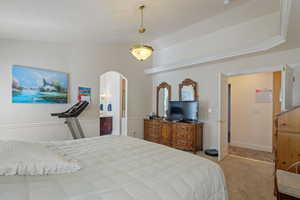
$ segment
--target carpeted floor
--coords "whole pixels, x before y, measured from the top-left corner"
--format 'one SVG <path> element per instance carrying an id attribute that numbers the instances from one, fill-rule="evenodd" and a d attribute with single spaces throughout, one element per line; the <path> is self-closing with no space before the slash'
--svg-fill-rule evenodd
<path id="1" fill-rule="evenodd" d="M 229 193 L 229 200 L 274 200 L 275 198 L 273 194 L 274 186 L 274 180 L 273 176 L 274 168 L 274 164 L 269 162 L 256 161 L 245 158 L 238 157 L 233 155 L 231 155 L 219 163 L 223 170 L 225 175 Z M 217 162 L 215 158 L 208 157 L 199 152 L 198 155 L 203 156 L 216 162 Z"/>
<path id="2" fill-rule="evenodd" d="M 274 200 L 273 189 L 274 191 L 274 179 L 273 175 L 274 169 L 274 165 L 271 163 L 263 162 L 259 162 L 251 160 L 230 156 L 229 156 L 220 163 L 225 175 L 228 187 L 230 200 Z"/>

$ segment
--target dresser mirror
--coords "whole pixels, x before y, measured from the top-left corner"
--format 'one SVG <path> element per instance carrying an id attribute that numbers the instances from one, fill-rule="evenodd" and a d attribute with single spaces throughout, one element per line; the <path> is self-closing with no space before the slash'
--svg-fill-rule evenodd
<path id="1" fill-rule="evenodd" d="M 181 83 L 179 85 L 179 100 L 182 101 L 193 101 L 197 100 L 197 83 L 194 81 L 190 79 L 186 79 Z"/>
<path id="2" fill-rule="evenodd" d="M 162 82 L 157 88 L 157 103 L 156 107 L 157 111 L 157 116 L 161 118 L 166 118 L 167 116 L 168 104 L 171 98 L 171 86 L 165 82 Z"/>

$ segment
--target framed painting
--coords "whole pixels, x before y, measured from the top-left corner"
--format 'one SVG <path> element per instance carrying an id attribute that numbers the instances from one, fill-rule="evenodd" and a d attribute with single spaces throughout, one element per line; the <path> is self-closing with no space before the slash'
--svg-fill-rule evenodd
<path id="1" fill-rule="evenodd" d="M 22 103 L 45 104 L 64 104 L 68 103 L 68 75 L 67 73 L 51 71 L 40 69 L 22 66 L 18 66 L 14 65 L 12 68 L 12 103 Z"/>

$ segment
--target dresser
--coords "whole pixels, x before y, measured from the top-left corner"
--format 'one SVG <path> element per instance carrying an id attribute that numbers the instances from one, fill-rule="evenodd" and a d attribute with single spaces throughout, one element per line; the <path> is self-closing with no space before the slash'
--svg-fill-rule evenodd
<path id="1" fill-rule="evenodd" d="M 172 122 L 161 120 L 154 120 L 144 119 L 144 139 L 148 141 L 157 143 L 165 145 L 171 147 L 183 150 L 190 150 L 195 153 L 200 150 L 203 150 L 203 123 L 190 123 L 176 122 Z"/>
<path id="2" fill-rule="evenodd" d="M 275 120 L 275 124 L 276 128 L 274 148 L 275 150 L 276 169 L 286 170 L 294 163 L 300 160 L 300 105 L 288 111 L 278 114 Z"/>
<path id="3" fill-rule="evenodd" d="M 298 174 L 300 174 L 300 115 L 300 106 L 291 109 L 285 112 L 278 114 L 275 119 L 275 138 L 274 142 L 275 158 L 275 167 L 276 171 L 275 182 L 275 190 L 277 194 L 277 200 L 299 200 L 300 198 L 296 198 L 300 193 L 300 184 L 295 184 L 300 182 L 300 178 Z"/>

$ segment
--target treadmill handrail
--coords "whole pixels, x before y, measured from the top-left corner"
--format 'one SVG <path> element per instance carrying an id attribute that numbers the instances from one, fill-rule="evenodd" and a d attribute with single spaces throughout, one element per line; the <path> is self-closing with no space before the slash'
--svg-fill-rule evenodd
<path id="1" fill-rule="evenodd" d="M 61 113 L 52 113 L 51 116 L 56 116 L 60 118 L 65 118 L 78 117 L 82 112 L 88 105 L 89 103 L 86 101 L 82 101 L 80 102 L 79 102 L 74 105 L 66 111 Z"/>

